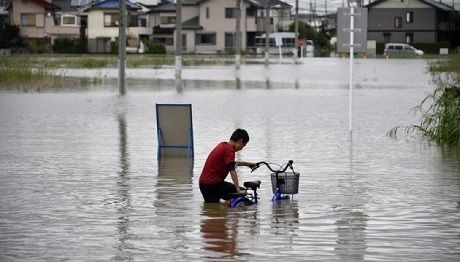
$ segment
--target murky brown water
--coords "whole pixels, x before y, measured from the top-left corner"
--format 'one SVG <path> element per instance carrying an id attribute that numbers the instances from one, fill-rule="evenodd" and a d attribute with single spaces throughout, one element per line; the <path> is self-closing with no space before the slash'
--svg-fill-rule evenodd
<path id="1" fill-rule="evenodd" d="M 132 86 L 126 97 L 118 97 L 116 88 L 81 92 L 21 94 L 0 93 L 0 257 L 1 261 L 114 260 L 162 261 L 269 261 L 276 259 L 296 261 L 456 261 L 460 259 L 460 154 L 459 148 L 446 148 L 430 145 L 413 136 L 396 140 L 386 137 L 387 131 L 397 125 L 415 123 L 418 119 L 408 111 L 420 102 L 429 90 L 425 88 L 367 88 L 363 86 L 355 91 L 354 135 L 352 141 L 348 133 L 348 90 L 343 88 L 328 88 L 287 85 L 281 89 L 254 89 L 244 84 L 239 89 L 217 82 L 215 90 L 189 88 L 180 93 L 168 87 L 148 91 Z M 251 141 L 238 157 L 245 160 L 279 162 L 293 159 L 296 171 L 301 172 L 299 194 L 291 201 L 272 203 L 269 172 L 262 168 L 253 173 L 240 168 L 240 180 L 262 180 L 259 205 L 231 210 L 219 205 L 203 205 L 197 181 L 208 152 L 220 141 L 225 140 L 237 126 L 249 130 Z M 195 141 L 195 161 L 191 162 L 178 158 L 157 159 L 155 103 L 177 103 L 192 103 Z"/>

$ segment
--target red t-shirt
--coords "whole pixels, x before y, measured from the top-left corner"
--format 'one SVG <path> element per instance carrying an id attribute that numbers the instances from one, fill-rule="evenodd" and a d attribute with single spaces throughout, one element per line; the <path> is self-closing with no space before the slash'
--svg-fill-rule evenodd
<path id="1" fill-rule="evenodd" d="M 199 184 L 212 184 L 224 181 L 229 172 L 228 165 L 235 162 L 235 151 L 233 147 L 226 142 L 221 142 L 212 150 L 208 157 L 206 161 L 199 179 Z"/>

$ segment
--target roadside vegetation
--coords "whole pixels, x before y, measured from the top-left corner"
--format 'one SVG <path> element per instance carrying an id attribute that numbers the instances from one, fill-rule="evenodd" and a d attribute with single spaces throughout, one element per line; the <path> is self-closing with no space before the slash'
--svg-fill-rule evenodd
<path id="1" fill-rule="evenodd" d="M 460 145 L 460 54 L 448 56 L 444 59 L 434 60 L 429 61 L 428 67 L 432 75 L 432 80 L 435 85 L 434 91 L 422 100 L 421 104 L 412 109 L 421 115 L 421 119 L 419 124 L 407 126 L 399 126 L 390 130 L 389 135 L 396 138 L 398 132 L 413 133 L 419 133 L 430 141 L 445 145 Z"/>

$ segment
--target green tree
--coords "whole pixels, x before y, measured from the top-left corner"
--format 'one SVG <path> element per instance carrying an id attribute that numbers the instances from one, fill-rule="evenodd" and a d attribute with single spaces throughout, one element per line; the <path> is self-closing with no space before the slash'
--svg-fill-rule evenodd
<path id="1" fill-rule="evenodd" d="M 0 48 L 9 48 L 13 47 L 18 46 L 19 42 L 19 26 L 6 24 L 4 27 L 0 28 Z"/>

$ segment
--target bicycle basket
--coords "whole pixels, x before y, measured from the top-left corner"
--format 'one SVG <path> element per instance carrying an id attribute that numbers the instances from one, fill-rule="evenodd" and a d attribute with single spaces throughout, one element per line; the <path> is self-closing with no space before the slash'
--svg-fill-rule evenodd
<path id="1" fill-rule="evenodd" d="M 276 173 L 272 173 L 271 175 L 272 189 L 273 193 L 275 193 L 277 185 L 279 186 L 281 195 L 282 194 L 297 194 L 298 192 L 299 180 L 299 176 L 300 174 L 296 172 L 281 172 L 283 173 L 278 173 L 278 182 L 276 178 Z"/>

